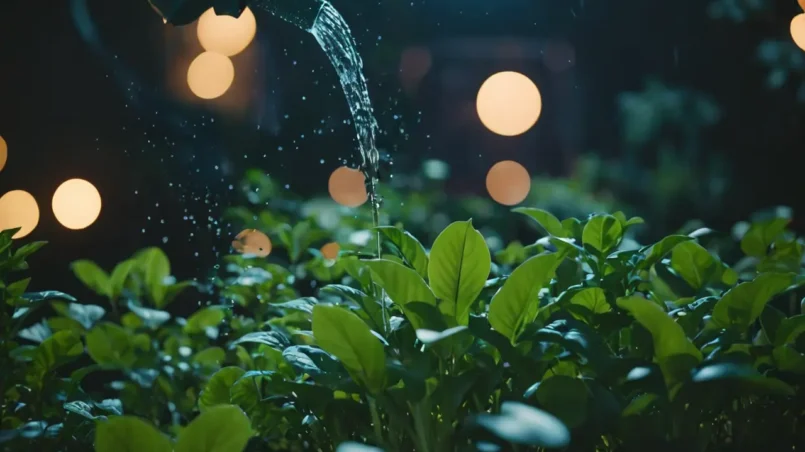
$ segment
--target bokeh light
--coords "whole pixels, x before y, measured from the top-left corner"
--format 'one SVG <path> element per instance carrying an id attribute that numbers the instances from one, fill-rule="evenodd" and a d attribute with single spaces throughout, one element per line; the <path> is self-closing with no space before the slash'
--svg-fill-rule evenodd
<path id="1" fill-rule="evenodd" d="M 243 51 L 254 39 L 256 32 L 256 22 L 255 17 L 250 9 L 246 8 L 238 19 L 227 15 L 216 15 L 214 9 L 210 8 L 198 19 L 197 28 L 197 36 L 202 47 L 207 51 L 214 52 L 226 56 L 233 56 Z"/>
<path id="2" fill-rule="evenodd" d="M 511 206 L 518 204 L 525 200 L 530 190 L 531 184 L 530 176 L 527 170 L 521 164 L 508 160 L 499 162 L 492 166 L 487 174 L 486 183 L 487 190 L 492 199 L 502 205 Z"/>
<path id="3" fill-rule="evenodd" d="M 100 215 L 102 204 L 101 196 L 96 187 L 88 181 L 81 179 L 70 179 L 61 184 L 56 190 L 52 199 L 52 209 L 57 221 L 67 228 L 73 230 L 85 229 L 94 223 Z"/>
<path id="4" fill-rule="evenodd" d="M 27 192 L 20 190 L 15 190 L 7 193 L 0 197 L 0 230 L 6 230 L 10 229 L 21 228 L 12 238 L 17 239 L 22 238 L 30 234 L 37 227 L 39 220 L 39 209 L 35 198 Z"/>
<path id="5" fill-rule="evenodd" d="M 790 30 L 793 40 L 798 47 L 804 51 L 805 51 L 805 12 L 794 17 L 791 22 L 790 26 Z"/>
<path id="6" fill-rule="evenodd" d="M 334 260 L 337 258 L 340 251 L 340 245 L 335 242 L 331 242 L 326 244 L 321 248 L 321 252 L 324 258 L 330 260 Z"/>
<path id="7" fill-rule="evenodd" d="M 7 154 L 8 149 L 6 141 L 4 140 L 2 136 L 0 136 L 0 171 L 2 171 L 7 161 L 8 153 Z"/>
<path id="8" fill-rule="evenodd" d="M 232 243 L 232 246 L 236 252 L 249 256 L 266 257 L 272 252 L 272 243 L 268 236 L 262 232 L 256 229 L 247 229 L 240 232 Z"/>
<path id="9" fill-rule="evenodd" d="M 328 187 L 330 195 L 335 202 L 346 207 L 357 207 L 365 203 L 368 199 L 368 195 L 365 184 L 365 176 L 361 171 L 344 166 L 335 170 L 331 175 L 328 182 Z"/>
<path id="10" fill-rule="evenodd" d="M 188 85 L 193 93 L 200 98 L 208 100 L 217 98 L 223 95 L 230 87 L 234 80 L 235 73 L 233 64 L 229 58 L 223 55 L 211 52 L 204 52 L 194 59 L 189 67 L 187 79 Z"/>
<path id="11" fill-rule="evenodd" d="M 542 109 L 542 100 L 538 87 L 526 76 L 516 72 L 507 71 L 494 74 L 483 83 L 477 95 L 476 107 L 478 115 L 481 121 L 490 131 L 503 136 L 515 136 L 523 134 L 533 127 L 539 119 Z"/>

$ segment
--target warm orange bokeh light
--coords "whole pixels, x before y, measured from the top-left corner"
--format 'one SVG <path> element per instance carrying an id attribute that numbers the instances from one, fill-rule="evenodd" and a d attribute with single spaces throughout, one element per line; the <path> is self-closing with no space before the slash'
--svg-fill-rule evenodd
<path id="1" fill-rule="evenodd" d="M 478 92 L 476 106 L 478 115 L 481 121 L 490 131 L 503 136 L 515 136 L 520 135 L 532 128 L 539 118 L 542 110 L 542 101 L 540 93 L 536 85 L 525 75 L 515 72 L 500 72 L 489 77 L 483 84 Z"/>
<path id="2" fill-rule="evenodd" d="M 6 141 L 4 140 L 2 136 L 0 136 L 0 171 L 2 171 L 7 161 L 8 153 L 7 154 L 8 149 Z"/>
<path id="3" fill-rule="evenodd" d="M 67 228 L 73 230 L 85 229 L 94 223 L 100 215 L 102 204 L 101 196 L 95 186 L 86 180 L 78 179 L 70 179 L 61 184 L 54 193 L 52 201 L 52 208 L 57 221 Z"/>
<path id="4" fill-rule="evenodd" d="M 793 40 L 798 47 L 804 51 L 805 51 L 805 12 L 794 17 L 791 22 L 790 26 L 790 30 Z"/>
<path id="5" fill-rule="evenodd" d="M 230 87 L 234 80 L 235 72 L 234 67 L 230 59 L 226 56 L 211 52 L 204 52 L 194 59 L 189 68 L 187 77 L 188 85 L 193 93 L 200 98 L 209 100 L 217 98 L 223 95 Z"/>
<path id="6" fill-rule="evenodd" d="M 249 8 L 245 9 L 238 19 L 227 15 L 216 15 L 214 9 L 210 8 L 198 19 L 197 34 L 201 46 L 207 51 L 214 52 L 226 56 L 233 56 L 243 51 L 254 39 L 256 32 L 256 22 L 255 17 Z"/>
<path id="7" fill-rule="evenodd" d="M 805 10 L 805 0 L 798 0 L 799 5 L 804 12 Z"/>
<path id="8" fill-rule="evenodd" d="M 39 209 L 36 201 L 32 195 L 22 190 L 13 190 L 0 197 L 0 230 L 6 230 L 10 229 L 21 228 L 12 238 L 17 239 L 25 237 L 33 231 L 38 224 L 39 218 Z"/>
<path id="9" fill-rule="evenodd" d="M 357 207 L 363 204 L 367 201 L 368 197 L 365 184 L 365 176 L 361 171 L 344 166 L 335 170 L 331 175 L 329 179 L 328 186 L 329 192 L 333 200 L 339 204 L 348 207 Z"/>
<path id="10" fill-rule="evenodd" d="M 334 260 L 337 258 L 340 251 L 340 245 L 335 242 L 325 244 L 321 249 L 321 252 L 324 258 L 330 260 Z"/>
<path id="11" fill-rule="evenodd" d="M 526 168 L 514 161 L 501 161 L 492 166 L 487 174 L 486 183 L 487 190 L 491 198 L 502 205 L 511 206 L 521 203 L 527 196 L 530 190 L 531 182 L 530 176 Z"/>
<path id="12" fill-rule="evenodd" d="M 249 256 L 266 257 L 272 252 L 272 245 L 271 241 L 267 235 L 260 231 L 255 229 L 248 229 L 240 232 L 232 243 L 232 246 L 236 252 Z"/>

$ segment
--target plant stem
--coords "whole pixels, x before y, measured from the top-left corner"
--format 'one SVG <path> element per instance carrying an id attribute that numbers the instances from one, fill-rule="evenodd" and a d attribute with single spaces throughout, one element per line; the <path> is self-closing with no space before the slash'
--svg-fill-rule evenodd
<path id="1" fill-rule="evenodd" d="M 370 409 L 374 431 L 378 445 L 378 446 L 382 446 L 384 442 L 382 434 L 382 426 L 380 417 L 375 399 L 371 396 L 367 396 L 367 398 Z"/>

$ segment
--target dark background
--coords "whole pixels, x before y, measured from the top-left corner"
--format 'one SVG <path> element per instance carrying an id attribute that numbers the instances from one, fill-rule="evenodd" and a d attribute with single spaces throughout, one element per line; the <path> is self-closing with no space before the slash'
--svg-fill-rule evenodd
<path id="1" fill-rule="evenodd" d="M 3 0 L 0 15 L 0 133 L 9 144 L 9 162 L 0 174 L 0 194 L 16 188 L 31 192 L 40 203 L 40 225 L 27 239 L 52 242 L 32 262 L 35 289 L 76 287 L 67 265 L 77 258 L 91 258 L 107 268 L 144 246 L 161 246 L 168 253 L 180 278 L 203 276 L 226 250 L 233 230 L 217 220 L 224 208 L 239 202 L 236 185 L 245 168 L 259 167 L 303 197 L 325 193 L 327 177 L 343 160 L 358 162 L 348 110 L 333 69 L 312 37 L 257 10 L 258 37 L 245 52 L 233 58 L 237 72 L 234 88 L 218 101 L 203 103 L 194 100 L 183 81 L 187 63 L 200 52 L 192 26 L 180 29 L 165 25 L 145 0 L 87 1 L 95 34 L 80 35 L 71 1 L 59 0 L 37 5 L 25 0 Z M 795 208 L 794 227 L 802 231 L 805 211 L 799 156 L 805 142 L 805 106 L 796 102 L 794 83 L 773 91 L 764 87 L 767 70 L 757 63 L 756 47 L 763 38 L 788 39 L 788 21 L 798 12 L 795 1 L 781 2 L 759 19 L 741 24 L 710 19 L 705 0 L 667 2 L 582 0 L 572 1 L 524 0 L 397 0 L 378 1 L 334 0 L 356 35 L 381 130 L 380 147 L 393 158 L 395 174 L 415 170 L 425 158 L 440 158 L 452 164 L 449 194 L 484 193 L 483 180 L 487 167 L 505 157 L 519 160 L 535 175 L 563 176 L 572 170 L 574 155 L 592 150 L 615 160 L 621 153 L 616 99 L 620 92 L 641 90 L 648 78 L 710 94 L 722 109 L 723 119 L 702 137 L 702 148 L 730 160 L 732 184 L 721 208 L 703 220 L 722 229 L 760 208 L 783 204 Z M 545 105 L 539 124 L 525 135 L 513 139 L 492 136 L 474 114 L 475 93 L 485 78 L 498 70 L 518 70 L 539 84 Z M 97 185 L 105 202 L 100 219 L 85 231 L 68 231 L 55 222 L 49 204 L 53 191 L 64 179 L 82 177 Z M 429 49 L 431 66 L 419 83 L 409 83 L 416 68 L 401 65 L 402 54 L 411 47 Z M 572 49 L 570 67 L 555 71 L 545 66 L 545 50 Z M 687 219 L 684 209 L 675 218 L 677 228 Z"/>

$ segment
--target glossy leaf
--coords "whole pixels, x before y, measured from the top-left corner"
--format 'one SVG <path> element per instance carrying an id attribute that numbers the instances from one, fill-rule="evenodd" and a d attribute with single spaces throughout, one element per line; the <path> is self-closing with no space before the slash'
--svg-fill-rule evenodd
<path id="1" fill-rule="evenodd" d="M 209 408 L 202 413 L 180 432 L 176 442 L 175 452 L 242 452 L 253 434 L 250 420 L 239 407 L 231 405 L 220 405 Z"/>
<path id="2" fill-rule="evenodd" d="M 611 307 L 607 302 L 605 293 L 603 289 L 596 287 L 585 289 L 577 293 L 570 299 L 570 303 L 573 304 L 583 306 L 595 314 L 602 314 L 611 311 Z"/>
<path id="3" fill-rule="evenodd" d="M 111 297 L 111 287 L 110 276 L 94 262 L 87 260 L 79 260 L 71 264 L 71 268 L 76 277 L 87 287 L 102 296 Z"/>
<path id="4" fill-rule="evenodd" d="M 313 333 L 319 347 L 338 358 L 350 372 L 373 392 L 381 391 L 386 383 L 386 372 L 385 357 L 382 344 L 372 333 L 366 324 L 356 315 L 344 309 L 337 307 L 319 305 L 314 308 L 313 315 Z"/>
<path id="5" fill-rule="evenodd" d="M 86 336 L 87 346 L 87 351 L 91 358 L 98 364 L 105 367 L 116 368 L 130 368 L 136 360 L 136 353 L 134 341 L 129 333 L 121 327 L 109 322 L 102 322 L 94 327 Z"/>
<path id="6" fill-rule="evenodd" d="M 105 421 L 98 421 L 95 432 L 95 452 L 173 452 L 173 447 L 170 439 L 150 424 L 139 418 L 131 416 L 114 416 Z"/>
<path id="7" fill-rule="evenodd" d="M 136 304 L 133 300 L 129 300 L 128 305 L 129 310 L 135 314 L 142 322 L 146 327 L 154 329 L 159 327 L 169 320 L 170 320 L 171 316 L 167 311 L 145 308 Z"/>
<path id="8" fill-rule="evenodd" d="M 226 313 L 222 308 L 215 306 L 211 306 L 198 311 L 190 317 L 184 327 L 184 331 L 189 334 L 203 333 L 208 328 L 217 326 L 224 320 Z"/>
<path id="9" fill-rule="evenodd" d="M 742 237 L 740 245 L 742 250 L 746 255 L 756 257 L 761 257 L 765 256 L 769 247 L 779 235 L 783 233 L 791 220 L 788 218 L 774 218 L 768 220 L 752 224 L 746 234 Z"/>
<path id="10" fill-rule="evenodd" d="M 676 355 L 686 354 L 695 357 L 697 361 L 701 361 L 702 357 L 701 353 L 690 341 L 686 336 L 683 328 L 674 321 L 660 306 L 649 300 L 635 296 L 617 299 L 617 305 L 621 308 L 627 310 L 634 316 L 635 320 L 648 330 L 653 338 L 655 355 L 660 360 L 666 359 Z"/>
<path id="11" fill-rule="evenodd" d="M 419 274 L 423 278 L 428 277 L 429 258 L 423 245 L 412 235 L 406 231 L 390 226 L 385 227 L 380 227 L 376 228 L 382 235 L 398 249 L 405 262 Z"/>
<path id="12" fill-rule="evenodd" d="M 511 443 L 530 446 L 550 448 L 564 448 L 570 443 L 570 433 L 567 427 L 556 417 L 542 410 L 516 402 L 507 401 L 502 403 L 500 415 L 482 414 L 476 416 L 475 421 L 498 437 Z"/>
<path id="13" fill-rule="evenodd" d="M 490 323 L 494 329 L 510 339 L 514 343 L 525 325 L 532 322 L 536 316 L 539 304 L 539 292 L 553 277 L 559 262 L 555 254 L 544 254 L 530 258 L 514 270 L 502 287 L 493 297 L 490 303 L 488 318 Z"/>
<path id="14" fill-rule="evenodd" d="M 678 245 L 681 243 L 693 240 L 691 237 L 684 235 L 672 235 L 664 238 L 658 242 L 650 246 L 645 247 L 640 250 L 640 253 L 644 255 L 645 259 L 640 262 L 639 268 L 643 269 L 647 269 L 659 262 Z"/>
<path id="15" fill-rule="evenodd" d="M 406 304 L 413 302 L 421 302 L 436 305 L 436 297 L 422 278 L 413 270 L 408 268 L 401 264 L 386 260 L 372 260 L 366 262 L 372 273 L 374 281 L 386 291 L 389 298 L 396 304 L 401 307 L 416 329 L 422 326 L 422 320 L 405 309 Z"/>
<path id="16" fill-rule="evenodd" d="M 135 257 L 138 266 L 143 273 L 146 287 L 151 300 L 157 308 L 161 308 L 165 306 L 166 280 L 170 274 L 170 264 L 166 255 L 159 248 L 153 247 L 139 252 Z"/>
<path id="17" fill-rule="evenodd" d="M 208 410 L 211 406 L 230 404 L 230 391 L 235 382 L 242 377 L 245 371 L 238 367 L 224 367 L 212 375 L 203 388 L 199 396 L 198 407 L 201 412 Z"/>
<path id="18" fill-rule="evenodd" d="M 440 308 L 445 314 L 455 317 L 460 325 L 467 325 L 470 308 L 484 287 L 491 268 L 491 256 L 483 236 L 473 228 L 471 220 L 465 222 L 456 222 L 447 227 L 436 239 L 431 250 L 428 272 L 430 286 L 437 298 L 450 307 L 446 309 Z"/>
<path id="19" fill-rule="evenodd" d="M 751 281 L 739 284 L 725 293 L 713 308 L 712 319 L 712 327 L 725 328 L 734 327 L 743 330 L 749 327 L 762 313 L 766 305 L 773 297 L 787 289 L 794 282 L 794 275 L 789 273 L 764 273 Z"/>
<path id="20" fill-rule="evenodd" d="M 602 254 L 606 254 L 617 246 L 622 238 L 623 230 L 620 222 L 614 217 L 610 215 L 598 215 L 589 220 L 583 230 L 582 240 L 584 244 L 590 246 Z"/>
<path id="21" fill-rule="evenodd" d="M 544 234 L 559 237 L 569 237 L 566 233 L 565 229 L 559 219 L 549 212 L 541 209 L 533 208 L 516 208 L 511 211 L 523 214 L 534 220 L 541 229 Z"/>
<path id="22" fill-rule="evenodd" d="M 718 268 L 716 259 L 705 249 L 694 241 L 680 243 L 673 248 L 671 259 L 671 267 L 694 289 L 700 289 L 713 278 Z"/>
<path id="23" fill-rule="evenodd" d="M 536 397 L 541 407 L 556 416 L 569 428 L 574 428 L 583 424 L 587 416 L 588 392 L 586 385 L 581 380 L 568 376 L 559 375 L 543 380 L 536 392 Z"/>

